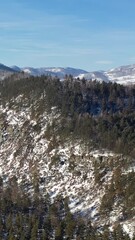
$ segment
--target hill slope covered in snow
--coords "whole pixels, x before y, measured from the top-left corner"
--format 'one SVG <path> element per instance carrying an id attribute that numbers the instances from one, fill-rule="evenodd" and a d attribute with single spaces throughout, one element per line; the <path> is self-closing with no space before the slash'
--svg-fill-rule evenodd
<path id="1" fill-rule="evenodd" d="M 0 84 L 0 95 L 1 99 L 0 114 L 0 124 L 1 128 L 0 137 L 0 176 L 2 189 L 0 193 L 5 199 L 12 199 L 12 203 L 6 201 L 2 203 L 2 196 L 0 204 L 15 204 L 13 209 L 20 208 L 17 191 L 21 192 L 21 196 L 26 196 L 36 202 L 31 208 L 31 215 L 34 210 L 37 202 L 49 196 L 52 205 L 57 200 L 57 208 L 61 198 L 66 200 L 73 218 L 77 218 L 81 216 L 85 222 L 85 228 L 90 231 L 87 223 L 90 221 L 98 240 L 101 233 L 105 234 L 109 230 L 111 239 L 120 239 L 120 232 L 123 239 L 127 239 L 126 232 L 132 237 L 134 233 L 135 219 L 134 220 L 135 196 L 134 182 L 135 178 L 134 146 L 135 136 L 134 130 L 135 120 L 135 116 L 133 112 L 135 108 L 135 89 L 121 86 L 116 84 L 76 80 L 69 77 L 65 81 L 61 81 L 56 78 L 41 76 L 43 77 L 31 77 L 27 79 L 2 81 Z M 52 239 L 56 239 L 54 234 L 56 227 L 54 217 L 48 215 L 51 226 L 50 233 Z M 77 239 L 78 229 L 77 224 L 74 232 L 72 228 L 72 236 L 68 239 Z M 68 236 L 66 228 L 62 236 Z M 87 233 L 83 230 L 82 237 Z M 3 206 L 1 211 L 5 211 Z"/>

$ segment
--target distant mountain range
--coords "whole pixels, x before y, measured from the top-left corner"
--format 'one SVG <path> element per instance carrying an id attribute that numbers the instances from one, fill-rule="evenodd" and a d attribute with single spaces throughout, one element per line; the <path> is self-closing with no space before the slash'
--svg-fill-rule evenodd
<path id="1" fill-rule="evenodd" d="M 20 68 L 17 66 L 12 66 L 11 68 L 16 71 L 22 71 L 31 75 L 36 76 L 47 75 L 56 76 L 60 78 L 64 78 L 66 74 L 67 75 L 73 75 L 71 76 L 75 77 L 81 74 L 87 74 L 88 72 L 84 70 L 80 69 L 70 68 L 71 67 L 64 68 L 60 67 L 56 68 L 58 67 L 48 67 L 36 68 L 28 67 Z"/>
<path id="2" fill-rule="evenodd" d="M 80 74 L 78 77 L 82 79 L 83 78 L 88 79 L 86 80 L 92 79 L 90 80 L 95 80 L 95 79 L 101 82 L 103 81 L 108 82 L 114 82 L 125 85 L 134 84 L 135 84 L 135 64 L 131 65 L 123 66 L 120 67 L 111 69 L 107 71 L 97 71 L 91 72 L 84 74 Z"/>
<path id="3" fill-rule="evenodd" d="M 80 69 L 73 68 L 67 67 L 68 68 L 56 67 L 45 67 L 39 68 L 25 67 L 21 68 L 17 66 L 14 66 L 8 67 L 2 64 L 0 64 L 0 78 L 1 80 L 10 75 L 16 72 L 23 72 L 28 75 L 39 76 L 43 75 L 47 75 L 56 76 L 62 79 L 67 75 L 71 75 L 76 78 L 80 78 L 80 79 L 84 78 L 88 80 L 95 80 L 95 79 L 101 82 L 103 81 L 108 82 L 114 82 L 125 85 L 131 84 L 135 84 L 135 64 L 131 65 L 123 66 L 105 71 L 98 71 L 88 72 L 84 70 Z"/>

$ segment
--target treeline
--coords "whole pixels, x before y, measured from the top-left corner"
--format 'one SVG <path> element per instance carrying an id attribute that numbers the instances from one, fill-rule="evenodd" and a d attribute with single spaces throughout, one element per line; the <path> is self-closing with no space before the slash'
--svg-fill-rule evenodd
<path id="1" fill-rule="evenodd" d="M 2 100 L 14 98 L 20 94 L 23 94 L 27 96 L 31 94 L 41 94 L 45 91 L 49 106 L 55 105 L 60 107 L 63 115 L 64 114 L 67 116 L 74 115 L 75 111 L 80 114 L 87 113 L 94 116 L 97 116 L 102 114 L 131 111 L 135 108 L 135 87 L 125 87 L 121 85 L 111 83 L 106 83 L 104 82 L 100 83 L 96 81 L 90 81 L 83 79 L 84 80 L 77 79 L 73 79 L 72 76 L 67 77 L 64 81 L 61 81 L 57 78 L 53 78 L 50 76 L 42 76 L 40 77 L 33 77 L 17 80 L 10 79 L 10 78 L 0 82 L 0 89 Z"/>
<path id="2" fill-rule="evenodd" d="M 10 78 L 4 81 L 0 82 L 1 103 L 6 107 L 7 100 L 12 108 L 12 106 L 17 96 L 23 95 L 22 99 L 18 107 L 23 107 L 26 100 L 27 106 L 33 105 L 35 99 L 39 101 L 38 107 L 34 113 L 34 106 L 33 109 L 33 116 L 41 115 L 45 111 L 50 111 L 53 106 L 57 107 L 61 113 L 61 124 L 56 128 L 59 134 L 65 137 L 69 136 L 81 138 L 93 145 L 100 147 L 108 148 L 112 150 L 133 156 L 135 155 L 135 151 L 134 147 L 135 143 L 135 112 L 134 114 L 135 106 L 135 86 L 126 87 L 117 84 L 93 81 L 89 81 L 77 79 L 73 79 L 72 76 L 67 76 L 65 80 L 61 81 L 57 78 L 53 78 L 49 76 L 42 76 L 40 77 L 32 77 L 15 81 Z M 54 128 L 57 123 L 54 123 Z"/>

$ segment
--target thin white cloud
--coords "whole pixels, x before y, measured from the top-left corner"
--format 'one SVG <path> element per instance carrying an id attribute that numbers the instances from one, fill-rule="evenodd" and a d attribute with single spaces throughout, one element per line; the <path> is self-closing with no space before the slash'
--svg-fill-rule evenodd
<path id="1" fill-rule="evenodd" d="M 0 30 L 4 29 L 9 30 L 27 30 L 25 31 L 29 30 L 32 31 L 32 30 L 36 31 L 38 28 L 42 29 L 40 28 L 47 29 L 54 28 L 63 26 L 63 24 L 51 23 L 45 23 L 38 21 L 21 21 L 17 22 L 1 22 L 0 25 Z"/>
<path id="2" fill-rule="evenodd" d="M 105 65 L 109 65 L 113 63 L 112 61 L 108 60 L 100 60 L 95 62 L 98 64 Z"/>
<path id="3" fill-rule="evenodd" d="M 135 62 L 135 57 L 132 57 L 128 59 L 128 61 L 133 62 Z"/>
<path id="4" fill-rule="evenodd" d="M 81 57 L 93 55 L 93 54 L 96 55 L 100 53 L 99 51 L 95 49 L 85 48 L 76 48 L 69 46 L 66 47 L 66 50 L 64 45 L 62 46 L 55 44 L 51 43 L 39 44 L 34 43 L 31 46 L 30 41 L 28 46 L 26 40 L 26 45 L 23 44 L 17 47 L 14 46 L 10 47 L 5 47 L 7 46 L 0 48 L 1 53 L 2 52 L 10 52 L 21 53 L 25 54 L 29 53 L 30 55 L 37 56 L 56 57 L 56 56 L 61 57 Z"/>
<path id="5" fill-rule="evenodd" d="M 75 18 L 74 21 L 78 23 L 85 23 L 90 21 L 90 19 L 84 18 Z"/>

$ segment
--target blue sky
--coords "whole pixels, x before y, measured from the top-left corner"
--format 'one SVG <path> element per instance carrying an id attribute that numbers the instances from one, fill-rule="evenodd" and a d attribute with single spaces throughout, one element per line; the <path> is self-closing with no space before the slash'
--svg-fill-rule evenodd
<path id="1" fill-rule="evenodd" d="M 81 68 L 89 71 L 105 69 L 109 69 L 117 66 L 131 64 L 135 63 L 135 1 L 131 0 L 76 0 L 5 0 L 0 2 L 0 62 L 6 65 L 11 66 L 11 65 L 41 67 L 51 67 L 56 66 Z"/>

